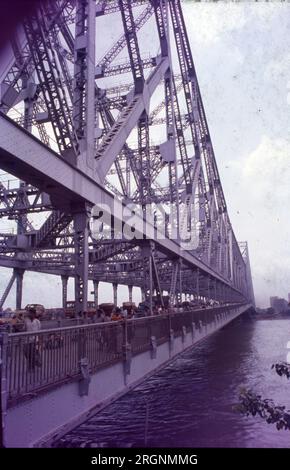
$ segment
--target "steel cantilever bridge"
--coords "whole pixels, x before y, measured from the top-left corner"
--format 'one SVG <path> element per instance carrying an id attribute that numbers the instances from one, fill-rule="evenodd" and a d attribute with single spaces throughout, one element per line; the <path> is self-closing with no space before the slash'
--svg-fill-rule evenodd
<path id="1" fill-rule="evenodd" d="M 152 297 L 156 294 L 163 301 L 162 293 L 167 292 L 172 305 L 184 298 L 203 298 L 226 302 L 254 303 L 254 299 L 247 244 L 237 242 L 229 217 L 201 96 L 180 0 L 118 0 L 106 1 L 86 0 L 56 0 L 52 2 L 39 2 L 38 9 L 23 21 L 4 53 L 1 61 L 0 167 L 3 172 L 0 185 L 0 213 L 3 222 L 12 220 L 15 225 L 14 232 L 4 229 L 0 235 L 0 265 L 14 270 L 0 301 L 2 307 L 12 286 L 16 282 L 16 307 L 21 308 L 23 274 L 26 270 L 62 276 L 63 304 L 66 300 L 68 277 L 75 279 L 75 296 L 77 312 L 87 311 L 88 281 L 94 281 L 95 302 L 98 303 L 98 282 L 112 282 L 116 299 L 118 283 L 128 285 L 131 300 L 133 286 L 140 287 L 144 298 L 152 305 Z M 120 236 L 115 227 L 125 207 L 141 207 L 140 213 L 132 212 L 139 221 L 138 237 Z M 92 233 L 91 220 L 97 221 L 101 213 L 94 210 L 101 204 L 111 210 L 118 204 L 110 237 L 105 236 L 102 225 L 98 235 Z M 184 249 L 182 241 L 183 233 L 194 235 L 196 243 Z M 154 215 L 153 223 L 143 217 L 145 208 L 150 207 Z M 162 205 L 164 216 L 161 221 L 156 208 Z M 165 237 L 158 237 L 158 231 L 165 227 Z M 195 217 L 189 210 L 193 206 Z"/>

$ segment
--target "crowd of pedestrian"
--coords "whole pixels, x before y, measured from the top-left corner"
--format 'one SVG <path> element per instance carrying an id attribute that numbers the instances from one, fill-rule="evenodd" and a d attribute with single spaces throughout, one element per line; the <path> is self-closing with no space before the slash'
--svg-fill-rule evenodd
<path id="1" fill-rule="evenodd" d="M 132 309 L 129 313 L 126 308 L 120 307 L 116 307 L 111 311 L 113 312 L 105 311 L 101 308 L 98 308 L 96 312 L 96 316 L 95 321 L 97 323 L 115 321 L 126 319 L 133 318 L 134 314 L 134 310 Z"/>

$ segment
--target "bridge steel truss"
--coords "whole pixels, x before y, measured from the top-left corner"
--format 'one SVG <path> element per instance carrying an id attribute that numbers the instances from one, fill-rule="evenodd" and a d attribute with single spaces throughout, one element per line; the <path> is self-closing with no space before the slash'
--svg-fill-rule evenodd
<path id="1" fill-rule="evenodd" d="M 180 0 L 115 0 L 110 2 L 91 0 L 57 0 L 53 2 L 41 2 L 37 11 L 23 21 L 11 43 L 11 58 L 1 66 L 0 125 L 0 168 L 6 173 L 0 184 L 0 215 L 3 220 L 13 220 L 17 227 L 17 233 L 0 232 L 0 265 L 14 269 L 0 301 L 2 307 L 13 284 L 17 282 L 17 308 L 21 307 L 22 283 L 25 270 L 60 275 L 63 283 L 63 302 L 67 301 L 67 278 L 74 277 L 77 312 L 87 311 L 88 280 L 93 280 L 96 290 L 100 281 L 111 282 L 115 287 L 119 284 L 128 285 L 131 298 L 133 285 L 141 288 L 143 298 L 152 306 L 152 297 L 167 292 L 172 304 L 185 298 L 206 298 L 224 302 L 239 301 L 254 301 L 248 250 L 245 242 L 240 249 L 231 226 L 193 60 Z M 138 223 L 134 238 L 127 238 L 116 229 L 122 222 L 121 214 L 129 204 L 142 209 L 134 216 Z M 97 236 L 93 228 L 100 214 L 100 204 L 117 209 L 109 237 L 105 235 L 104 226 Z M 145 210 L 148 206 L 154 215 L 152 221 L 144 220 Z M 37 230 L 34 225 L 41 212 L 46 218 Z M 156 209 L 161 204 L 164 213 L 161 221 Z M 116 32 L 114 40 L 105 32 L 112 31 L 112 24 Z M 194 246 L 188 245 L 188 236 L 195 239 Z M 20 181 L 11 184 L 12 175 Z M 110 48 L 101 54 L 104 44 Z"/>

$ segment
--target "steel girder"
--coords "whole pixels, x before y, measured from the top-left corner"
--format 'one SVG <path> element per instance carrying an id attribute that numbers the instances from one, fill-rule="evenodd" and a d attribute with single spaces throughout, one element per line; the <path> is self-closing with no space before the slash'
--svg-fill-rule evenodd
<path id="1" fill-rule="evenodd" d="M 11 173 L 12 169 L 16 176 L 22 175 L 31 184 L 39 186 L 50 195 L 54 205 L 69 210 L 78 203 L 86 201 L 93 205 L 96 200 L 101 201 L 111 208 L 118 202 L 100 185 L 88 176 L 65 161 L 50 149 L 46 147 L 35 138 L 18 126 L 4 115 L 0 115 L 0 164 L 3 169 Z M 178 243 L 166 238 L 156 240 L 157 247 L 168 256 L 180 257 L 184 263 L 197 267 L 203 272 L 219 279 L 234 289 L 230 282 L 199 260 L 192 254 L 181 249 Z M 119 209 L 115 212 L 121 216 L 123 204 L 119 203 Z M 150 228 L 145 226 L 144 232 L 150 233 Z"/>
<path id="2" fill-rule="evenodd" d="M 79 147 L 77 133 L 73 125 L 66 92 L 60 79 L 60 71 L 58 67 L 55 52 L 51 38 L 48 22 L 54 12 L 51 2 L 44 6 L 40 6 L 38 11 L 30 17 L 25 19 L 24 28 L 30 52 L 32 57 L 42 93 L 50 120 L 59 149 L 62 154 L 71 150 L 71 158 L 75 154 L 79 154 Z"/>

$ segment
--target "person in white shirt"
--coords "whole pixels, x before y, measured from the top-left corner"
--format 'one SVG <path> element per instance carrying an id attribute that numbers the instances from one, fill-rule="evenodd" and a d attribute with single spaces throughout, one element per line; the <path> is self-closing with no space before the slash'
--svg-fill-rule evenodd
<path id="1" fill-rule="evenodd" d="M 29 316 L 26 320 L 26 331 L 29 332 L 36 332 L 40 330 L 41 328 L 41 324 L 39 320 L 35 317 Z"/>
<path id="2" fill-rule="evenodd" d="M 27 360 L 28 371 L 34 371 L 36 365 L 40 366 L 39 347 L 39 339 L 36 334 L 32 334 L 28 336 L 28 340 L 25 346 L 24 350 L 24 354 Z M 29 308 L 28 316 L 25 320 L 25 330 L 30 333 L 35 333 L 41 330 L 41 324 L 36 316 L 36 312 L 35 308 Z"/>

